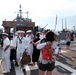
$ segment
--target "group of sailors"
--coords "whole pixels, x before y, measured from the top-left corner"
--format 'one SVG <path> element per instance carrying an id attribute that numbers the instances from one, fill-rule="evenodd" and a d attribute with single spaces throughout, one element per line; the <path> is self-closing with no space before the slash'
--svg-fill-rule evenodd
<path id="1" fill-rule="evenodd" d="M 54 56 L 52 57 L 56 58 L 56 57 L 61 51 L 60 39 L 59 41 L 57 38 L 57 36 L 60 34 L 56 31 L 50 31 L 44 32 L 46 31 L 39 33 L 41 32 L 37 32 L 35 36 L 32 34 L 32 30 L 27 30 L 25 34 L 25 31 L 21 30 L 18 31 L 17 30 L 14 36 L 13 37 L 12 42 L 12 46 L 15 50 L 16 48 L 16 61 L 18 66 L 20 66 L 20 60 L 25 50 L 26 50 L 26 53 L 30 55 L 31 59 L 31 62 L 30 63 L 34 62 L 33 63 L 32 65 L 38 64 L 39 59 L 41 61 L 41 55 L 40 57 L 41 51 L 41 49 L 47 44 L 49 43 L 47 42 L 45 43 L 47 33 L 50 32 L 54 33 L 54 39 L 52 47 L 55 51 L 54 52 Z M 6 73 L 10 72 L 11 67 L 10 56 L 10 52 L 11 48 L 10 45 L 11 45 L 10 41 L 8 37 L 8 34 L 7 33 L 3 33 L 2 37 L 3 39 L 3 50 L 4 64 L 5 71 Z M 45 65 L 46 61 L 42 61 Z M 52 35 L 48 35 L 49 37 Z"/>

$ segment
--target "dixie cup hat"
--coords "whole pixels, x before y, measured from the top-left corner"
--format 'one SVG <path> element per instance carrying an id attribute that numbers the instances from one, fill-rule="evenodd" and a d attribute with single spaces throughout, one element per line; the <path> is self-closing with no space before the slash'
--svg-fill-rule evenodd
<path id="1" fill-rule="evenodd" d="M 8 34 L 6 33 L 2 33 L 2 36 L 8 36 Z"/>
<path id="2" fill-rule="evenodd" d="M 32 32 L 32 30 L 27 30 L 26 33 Z"/>

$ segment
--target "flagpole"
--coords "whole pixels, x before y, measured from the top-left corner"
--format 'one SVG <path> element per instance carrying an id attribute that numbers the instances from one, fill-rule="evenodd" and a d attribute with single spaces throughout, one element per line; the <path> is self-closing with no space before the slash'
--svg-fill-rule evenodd
<path id="1" fill-rule="evenodd" d="M 55 29 L 53 30 L 56 30 L 57 22 L 57 14 L 56 16 L 55 25 Z"/>

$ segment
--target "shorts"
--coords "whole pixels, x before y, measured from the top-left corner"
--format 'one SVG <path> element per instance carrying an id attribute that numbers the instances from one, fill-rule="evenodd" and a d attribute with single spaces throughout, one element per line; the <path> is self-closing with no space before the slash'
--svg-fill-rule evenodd
<path id="1" fill-rule="evenodd" d="M 70 46 L 68 45 L 70 45 L 70 41 L 69 41 L 65 43 L 67 44 L 66 45 Z"/>
<path id="2" fill-rule="evenodd" d="M 45 64 L 39 63 L 38 66 L 40 70 L 44 71 L 48 70 L 46 71 L 52 71 L 55 67 L 55 62 L 51 62 L 53 63 L 49 63 Z"/>

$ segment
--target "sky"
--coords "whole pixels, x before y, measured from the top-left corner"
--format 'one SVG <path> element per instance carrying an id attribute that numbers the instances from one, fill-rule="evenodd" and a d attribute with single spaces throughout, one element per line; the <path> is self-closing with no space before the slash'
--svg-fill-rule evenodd
<path id="1" fill-rule="evenodd" d="M 1 0 L 0 3 L 0 28 L 2 28 L 2 20 L 3 22 L 6 18 L 6 21 L 11 21 L 15 19 L 17 15 L 17 13 L 14 13 L 19 11 L 19 5 L 21 4 L 23 14 L 22 15 L 25 19 L 27 16 L 27 14 L 25 12 L 26 12 L 29 11 L 28 16 L 28 17 L 32 19 L 33 23 L 34 21 L 36 26 L 45 27 L 47 29 L 55 29 L 55 24 L 57 20 L 56 30 L 62 30 L 62 19 L 63 21 L 63 28 L 65 28 L 66 26 L 64 25 L 68 25 L 67 26 L 67 29 L 74 29 L 74 26 L 76 26 L 76 0 Z M 56 21 L 56 17 L 57 15 L 57 19 Z M 65 24 L 65 20 L 66 20 L 66 24 Z M 47 25 L 46 27 L 44 26 Z"/>

